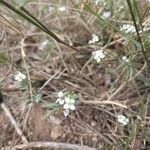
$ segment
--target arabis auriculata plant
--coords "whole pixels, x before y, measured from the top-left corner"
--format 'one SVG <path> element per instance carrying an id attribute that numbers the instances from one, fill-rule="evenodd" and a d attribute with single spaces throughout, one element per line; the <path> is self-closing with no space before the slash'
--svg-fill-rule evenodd
<path id="1" fill-rule="evenodd" d="M 60 91 L 59 93 L 58 91 L 57 97 L 58 97 L 56 101 L 56 103 L 58 103 L 63 106 L 64 112 L 64 116 L 67 117 L 70 112 L 70 110 L 75 110 L 76 106 L 75 108 L 75 102 L 77 97 L 76 94 L 70 92 L 66 92 Z"/>

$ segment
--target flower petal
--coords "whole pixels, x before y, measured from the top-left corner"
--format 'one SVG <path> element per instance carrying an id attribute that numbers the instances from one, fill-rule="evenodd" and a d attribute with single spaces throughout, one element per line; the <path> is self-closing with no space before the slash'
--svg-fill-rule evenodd
<path id="1" fill-rule="evenodd" d="M 73 104 L 71 104 L 69 108 L 72 110 L 75 110 L 75 105 Z"/>
<path id="2" fill-rule="evenodd" d="M 64 97 L 64 93 L 61 91 L 59 92 L 58 92 L 57 96 L 60 98 Z"/>
<path id="3" fill-rule="evenodd" d="M 63 108 L 65 109 L 69 109 L 70 107 L 71 106 L 67 103 L 65 104 L 64 104 Z"/>

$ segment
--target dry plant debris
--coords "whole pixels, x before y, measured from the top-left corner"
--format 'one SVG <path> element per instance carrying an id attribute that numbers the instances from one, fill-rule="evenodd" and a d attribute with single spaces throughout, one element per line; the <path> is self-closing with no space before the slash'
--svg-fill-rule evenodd
<path id="1" fill-rule="evenodd" d="M 147 0 L 136 1 L 126 0 L 113 1 L 105 0 L 80 0 L 72 1 L 68 0 L 62 1 L 46 0 L 40 1 L 14 0 L 10 1 L 6 0 L 0 0 L 0 89 L 2 93 L 0 97 L 1 104 L 0 113 L 0 124 L 2 124 L 0 143 L 0 149 L 30 149 L 34 148 L 41 149 L 82 149 L 93 150 L 97 148 L 119 150 L 135 149 L 139 150 L 150 149 L 150 113 L 149 109 L 150 95 L 150 70 L 149 66 L 150 58 L 150 12 L 149 14 L 150 2 Z M 15 9 L 8 8 L 8 5 Z M 18 16 L 19 14 L 25 17 Z"/>

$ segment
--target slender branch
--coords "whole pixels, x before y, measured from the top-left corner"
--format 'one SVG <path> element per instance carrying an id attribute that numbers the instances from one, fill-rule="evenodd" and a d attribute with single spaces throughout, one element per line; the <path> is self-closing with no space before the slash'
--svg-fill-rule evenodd
<path id="1" fill-rule="evenodd" d="M 71 150 L 69 149 L 76 150 L 96 150 L 96 148 L 89 147 L 87 146 L 83 146 L 85 145 L 81 146 L 76 144 L 63 143 L 51 142 L 32 142 L 30 143 L 17 145 L 12 148 L 12 150 L 16 150 L 20 149 L 22 150 L 22 149 L 37 148 L 46 148 L 59 149 L 63 149 L 67 150 L 67 149 Z"/>
<path id="2" fill-rule="evenodd" d="M 76 47 L 72 46 L 67 43 L 63 41 L 54 33 L 50 30 L 42 23 L 35 17 L 24 8 L 25 7 L 17 8 L 17 9 L 10 4 L 4 0 L 0 0 L 0 4 L 1 3 L 5 6 L 11 10 L 25 19 L 40 29 L 46 33 L 54 39 L 59 43 L 60 43 L 77 51 L 79 51 Z"/>
<path id="3" fill-rule="evenodd" d="M 23 143 L 25 144 L 29 142 L 28 141 L 25 136 L 24 136 L 22 131 L 17 123 L 11 113 L 9 109 L 5 104 L 6 103 L 1 103 L 1 107 L 5 113 L 6 115 L 9 119 L 11 123 L 14 127 L 17 133 L 21 138 Z"/>
<path id="4" fill-rule="evenodd" d="M 138 40 L 141 46 L 142 53 L 147 63 L 147 64 L 149 67 L 150 69 L 150 64 L 148 58 L 144 49 L 144 46 L 140 35 L 136 21 L 132 7 L 131 2 L 130 4 L 130 0 L 126 0 L 129 7 L 130 13 L 135 27 L 138 38 Z"/>

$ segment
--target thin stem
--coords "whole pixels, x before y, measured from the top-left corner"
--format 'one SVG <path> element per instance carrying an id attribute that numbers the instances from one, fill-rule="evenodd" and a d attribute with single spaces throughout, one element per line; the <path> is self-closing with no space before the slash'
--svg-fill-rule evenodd
<path id="1" fill-rule="evenodd" d="M 130 1 L 131 0 L 126 0 L 129 7 L 130 13 L 135 27 L 138 38 L 138 40 L 141 46 L 142 53 L 146 61 L 149 68 L 150 68 L 150 66 L 148 58 L 144 49 L 144 45 L 143 45 L 142 41 L 138 28 L 134 14 Z"/>
<path id="2" fill-rule="evenodd" d="M 17 9 L 5 1 L 4 0 L 0 0 L 0 4 L 1 3 L 5 6 L 11 10 L 25 19 L 34 25 L 39 28 L 43 31 L 49 35 L 59 43 L 60 43 L 77 51 L 79 51 L 78 49 L 61 40 L 56 34 L 51 31 L 42 23 L 36 18 L 31 14 L 23 7 L 20 8 L 22 9 Z"/>

